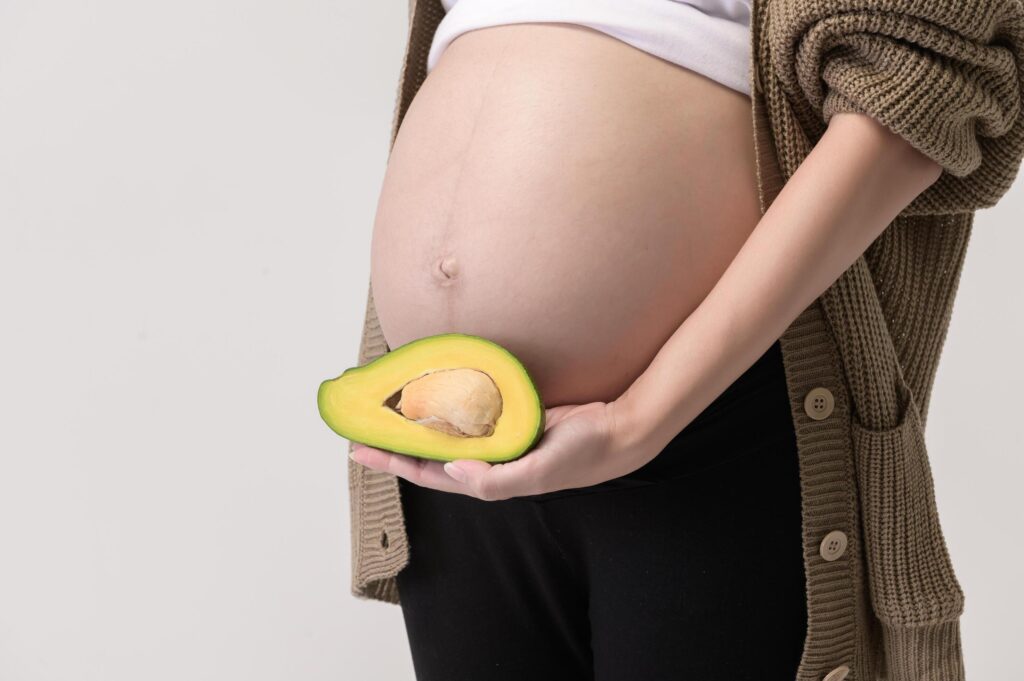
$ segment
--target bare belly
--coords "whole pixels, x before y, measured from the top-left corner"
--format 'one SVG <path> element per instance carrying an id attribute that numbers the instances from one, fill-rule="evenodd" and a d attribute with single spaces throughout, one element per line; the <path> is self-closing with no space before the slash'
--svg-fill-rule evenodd
<path id="1" fill-rule="evenodd" d="M 615 400 L 646 368 L 662 346 L 713 287 L 759 220 L 750 102 L 745 95 L 584 26 L 539 23 L 498 26 L 469 32 L 456 39 L 420 88 L 405 117 L 393 147 L 378 203 L 371 248 L 371 280 L 382 331 L 391 349 L 426 335 L 450 332 L 477 334 L 502 344 L 519 357 L 533 375 L 546 406 Z"/>

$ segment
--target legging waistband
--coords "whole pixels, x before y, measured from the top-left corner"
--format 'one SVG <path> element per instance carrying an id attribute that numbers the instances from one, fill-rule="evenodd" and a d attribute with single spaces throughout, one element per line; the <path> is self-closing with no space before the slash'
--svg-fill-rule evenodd
<path id="1" fill-rule="evenodd" d="M 785 378 L 780 341 L 776 340 L 761 356 L 694 419 L 690 423 L 683 432 L 692 428 L 695 429 L 715 420 L 720 413 L 743 401 L 759 390 L 785 385 Z"/>

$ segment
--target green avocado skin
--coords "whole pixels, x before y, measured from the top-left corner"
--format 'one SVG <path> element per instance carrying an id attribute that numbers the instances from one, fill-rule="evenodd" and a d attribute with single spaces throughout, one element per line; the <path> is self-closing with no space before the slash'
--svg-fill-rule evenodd
<path id="1" fill-rule="evenodd" d="M 348 368 L 335 378 L 322 381 L 319 386 L 317 396 L 318 410 L 321 417 L 331 430 L 342 437 L 356 443 L 350 433 L 345 432 L 344 427 L 331 418 L 325 406 L 325 396 L 332 384 L 355 372 L 371 371 L 382 362 L 392 361 L 395 355 L 418 344 L 455 338 L 471 339 L 489 344 L 504 353 L 520 370 L 528 382 L 535 397 L 539 414 L 538 426 L 531 441 L 523 450 L 502 458 L 486 459 L 487 463 L 501 463 L 514 460 L 530 452 L 541 440 L 545 431 L 546 419 L 546 410 L 533 378 L 523 363 L 508 350 L 495 342 L 481 336 L 458 333 L 443 333 L 416 339 L 385 353 L 362 365 Z M 418 458 L 442 461 L 451 461 L 459 458 L 428 451 L 396 446 L 385 450 Z M 369 446 L 383 448 L 371 442 L 360 442 Z"/>

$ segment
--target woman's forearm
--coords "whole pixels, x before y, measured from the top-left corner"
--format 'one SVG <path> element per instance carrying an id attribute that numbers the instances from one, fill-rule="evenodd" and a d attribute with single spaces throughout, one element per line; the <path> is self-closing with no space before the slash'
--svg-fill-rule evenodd
<path id="1" fill-rule="evenodd" d="M 628 446 L 655 455 L 750 366 L 781 336 L 791 322 L 848 268 L 912 200 L 938 178 L 942 168 L 873 119 L 857 113 L 842 113 L 834 115 L 825 134 L 790 178 L 710 293 L 668 340 L 645 370 L 612 406 L 616 436 Z"/>

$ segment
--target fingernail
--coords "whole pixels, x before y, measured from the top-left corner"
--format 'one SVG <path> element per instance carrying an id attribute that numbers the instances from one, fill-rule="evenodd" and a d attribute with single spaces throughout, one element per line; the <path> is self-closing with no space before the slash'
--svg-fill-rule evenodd
<path id="1" fill-rule="evenodd" d="M 467 475 L 465 471 L 452 462 L 449 462 L 444 465 L 444 469 L 451 477 L 460 482 L 465 483 L 467 479 Z"/>
<path id="2" fill-rule="evenodd" d="M 349 458 L 353 461 L 357 462 L 358 463 L 363 463 L 357 458 L 355 450 L 353 450 L 349 452 Z"/>

